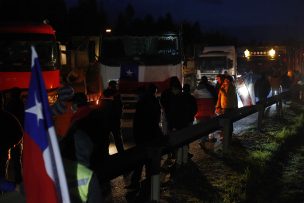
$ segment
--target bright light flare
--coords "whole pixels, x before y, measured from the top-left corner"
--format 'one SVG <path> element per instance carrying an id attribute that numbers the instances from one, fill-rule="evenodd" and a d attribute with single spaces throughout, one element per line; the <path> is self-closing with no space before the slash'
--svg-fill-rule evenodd
<path id="1" fill-rule="evenodd" d="M 244 97 L 248 97 L 249 95 L 247 87 L 244 85 L 242 85 L 238 90 L 240 94 Z"/>
<path id="2" fill-rule="evenodd" d="M 58 95 L 56 94 L 52 95 L 48 95 L 48 101 L 50 105 L 52 105 L 57 101 L 58 97 Z"/>
<path id="3" fill-rule="evenodd" d="M 274 49 L 270 49 L 268 52 L 268 55 L 272 58 L 274 58 L 276 54 L 276 51 Z"/>
<path id="4" fill-rule="evenodd" d="M 245 57 L 248 58 L 250 57 L 250 52 L 247 48 L 244 52 Z"/>

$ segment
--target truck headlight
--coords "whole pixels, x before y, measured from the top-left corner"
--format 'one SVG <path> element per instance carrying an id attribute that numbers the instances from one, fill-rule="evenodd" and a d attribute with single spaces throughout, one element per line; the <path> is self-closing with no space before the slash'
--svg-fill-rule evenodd
<path id="1" fill-rule="evenodd" d="M 250 52 L 247 48 L 244 52 L 245 57 L 248 58 L 250 57 Z"/>
<path id="2" fill-rule="evenodd" d="M 274 58 L 276 54 L 276 51 L 274 49 L 270 49 L 268 52 L 268 55 L 272 58 Z"/>
<path id="3" fill-rule="evenodd" d="M 247 87 L 245 85 L 241 85 L 243 86 L 239 87 L 238 92 L 244 97 L 248 97 L 249 95 Z"/>
<path id="4" fill-rule="evenodd" d="M 52 95 L 48 95 L 48 101 L 50 105 L 52 105 L 56 102 L 58 98 L 58 94 L 50 94 Z"/>

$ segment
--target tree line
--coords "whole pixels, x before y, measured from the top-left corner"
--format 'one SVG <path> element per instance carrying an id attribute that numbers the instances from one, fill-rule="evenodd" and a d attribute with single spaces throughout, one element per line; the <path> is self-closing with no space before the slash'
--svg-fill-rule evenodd
<path id="1" fill-rule="evenodd" d="M 5 22 L 11 22 L 16 21 L 41 22 L 46 19 L 57 30 L 57 36 L 59 40 L 68 40 L 70 36 L 77 35 L 101 35 L 107 27 L 111 27 L 114 35 L 145 35 L 158 34 L 171 31 L 182 35 L 184 49 L 185 53 L 192 52 L 194 44 L 219 45 L 237 44 L 237 39 L 220 32 L 209 32 L 202 30 L 199 22 L 190 22 L 186 21 L 175 23 L 170 13 L 156 18 L 149 14 L 141 18 L 136 17 L 136 12 L 131 4 L 127 5 L 125 9 L 120 12 L 116 20 L 113 24 L 109 25 L 108 17 L 104 9 L 102 1 L 92 0 L 79 1 L 78 5 L 69 9 L 64 0 L 2 0 L 0 3 L 0 21 Z"/>

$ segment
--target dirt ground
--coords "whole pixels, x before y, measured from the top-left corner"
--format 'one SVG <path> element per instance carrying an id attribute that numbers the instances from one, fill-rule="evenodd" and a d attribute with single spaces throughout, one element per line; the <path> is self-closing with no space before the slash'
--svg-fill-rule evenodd
<path id="1" fill-rule="evenodd" d="M 284 105 L 284 113 L 282 117 L 272 113 L 270 107 L 265 113 L 265 118 L 263 122 L 263 132 L 256 131 L 256 121 L 245 121 L 246 128 L 238 129 L 234 135 L 230 151 L 225 155 L 220 148 L 215 152 L 214 150 L 203 150 L 197 141 L 190 144 L 190 151 L 194 156 L 184 165 L 180 167 L 163 167 L 161 174 L 161 203 L 211 203 L 264 202 L 288 202 L 299 203 L 304 201 L 304 180 L 303 176 L 304 166 L 304 140 L 301 132 L 278 145 L 273 144 L 275 136 L 285 128 L 291 126 L 297 116 L 304 112 L 304 106 L 291 103 Z M 129 177 L 125 176 L 116 178 L 112 183 L 112 196 L 106 202 L 116 202 L 122 203 L 129 202 L 147 202 L 147 198 L 143 194 L 125 189 L 125 186 L 129 184 Z M 270 157 L 267 161 L 260 161 L 252 162 L 252 154 L 256 155 L 263 158 L 265 154 L 260 152 L 265 152 L 265 147 L 267 152 L 266 155 Z"/>
<path id="2" fill-rule="evenodd" d="M 273 136 L 278 132 L 282 131 L 283 127 L 287 127 L 293 123 L 293 119 L 303 111 L 302 106 L 291 104 L 284 107 L 284 117 L 278 117 L 277 115 L 266 117 L 263 124 L 264 128 L 263 132 L 256 132 L 256 125 L 248 126 L 245 132 L 234 135 L 232 144 L 231 153 L 225 155 L 220 151 L 216 152 L 210 151 L 202 151 L 203 156 L 194 156 L 190 162 L 184 167 L 172 172 L 171 181 L 168 186 L 163 188 L 162 197 L 163 202 L 248 202 L 288 202 L 299 203 L 304 201 L 304 184 L 303 172 L 304 146 L 303 131 L 298 133 L 298 135 L 286 141 L 276 149 L 270 149 L 271 159 L 261 165 L 255 165 L 248 162 L 247 158 L 252 151 L 259 151 L 259 148 L 269 147 Z M 193 143 L 191 147 L 192 152 L 197 154 L 200 149 L 198 143 Z"/>

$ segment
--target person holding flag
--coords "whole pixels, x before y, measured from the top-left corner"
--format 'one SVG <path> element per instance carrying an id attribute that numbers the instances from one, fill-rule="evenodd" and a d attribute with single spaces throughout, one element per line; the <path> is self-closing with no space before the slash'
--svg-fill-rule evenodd
<path id="1" fill-rule="evenodd" d="M 26 202 L 35 203 L 56 203 L 58 202 L 69 203 L 70 199 L 64 170 L 60 153 L 57 139 L 51 116 L 45 87 L 39 63 L 37 54 L 34 47 L 31 47 L 32 51 L 31 76 L 29 92 L 25 109 L 25 115 L 23 149 L 23 176 L 26 199 Z"/>

